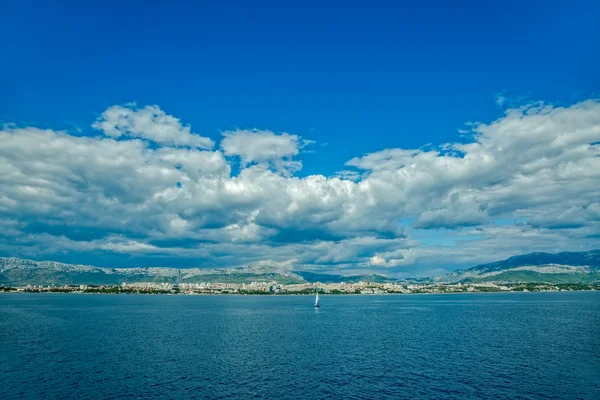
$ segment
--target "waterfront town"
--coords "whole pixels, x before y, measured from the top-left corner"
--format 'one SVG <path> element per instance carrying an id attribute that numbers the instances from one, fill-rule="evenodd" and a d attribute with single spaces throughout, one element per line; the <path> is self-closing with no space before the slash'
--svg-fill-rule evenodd
<path id="1" fill-rule="evenodd" d="M 376 282 L 338 283 L 319 283 L 281 284 L 274 282 L 231 283 L 182 283 L 176 284 L 166 283 L 144 282 L 130 283 L 124 282 L 120 285 L 29 285 L 22 287 L 0 286 L 0 291 L 9 292 L 31 292 L 94 293 L 153 294 L 220 295 L 224 294 L 235 295 L 304 295 L 316 293 L 338 295 L 349 294 L 373 295 L 392 294 L 425 294 L 488 292 L 523 292 L 556 291 L 600 290 L 600 283 L 523 283 L 508 282 L 450 283 L 420 283 L 396 282 L 380 283 Z"/>

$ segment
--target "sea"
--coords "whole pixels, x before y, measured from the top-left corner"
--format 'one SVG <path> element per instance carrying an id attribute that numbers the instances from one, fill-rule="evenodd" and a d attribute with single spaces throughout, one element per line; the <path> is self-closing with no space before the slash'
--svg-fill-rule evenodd
<path id="1" fill-rule="evenodd" d="M 313 296 L 124 295 L 0 293 L 0 399 L 399 399 L 600 399 L 600 292 L 558 292 L 552 293 L 508 293 L 432 295 L 322 295 L 320 308 L 313 307 Z"/>

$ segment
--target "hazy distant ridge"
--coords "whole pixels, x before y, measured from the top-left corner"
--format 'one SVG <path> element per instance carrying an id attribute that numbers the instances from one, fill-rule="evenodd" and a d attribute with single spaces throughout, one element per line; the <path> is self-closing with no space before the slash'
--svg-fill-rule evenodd
<path id="1" fill-rule="evenodd" d="M 433 281 L 450 283 L 455 282 L 498 281 L 517 282 L 553 282 L 557 283 L 566 282 L 587 282 L 600 280 L 600 249 L 583 252 L 541 253 L 533 253 L 511 257 L 505 260 L 480 265 L 467 269 L 454 271 L 450 273 L 434 277 Z"/>
<path id="2" fill-rule="evenodd" d="M 20 286 L 29 284 L 34 285 L 90 284 L 103 285 L 116 285 L 125 282 L 157 282 L 180 283 L 219 282 L 239 283 L 262 282 L 274 282 L 287 284 L 313 282 L 357 282 L 361 280 L 381 282 L 392 279 L 379 275 L 369 275 L 344 277 L 339 275 L 332 275 L 307 272 L 295 272 L 270 264 L 256 264 L 244 267 L 232 268 L 181 268 L 159 267 L 137 268 L 108 268 L 86 265 L 68 264 L 51 261 L 37 261 L 14 258 L 0 258 L 0 284 Z"/>
<path id="3" fill-rule="evenodd" d="M 29 284 L 36 285 L 88 284 L 105 285 L 116 285 L 125 282 L 158 282 L 181 283 L 218 282 L 243 283 L 258 282 L 275 282 L 285 284 L 313 282 L 331 283 L 336 282 L 351 282 L 365 281 L 382 283 L 393 279 L 377 274 L 353 276 L 346 276 L 291 270 L 267 263 L 256 264 L 245 267 L 233 268 L 182 268 L 160 267 L 136 268 L 108 268 L 85 265 L 68 264 L 51 261 L 35 261 L 16 258 L 0 258 L 0 284 L 20 286 Z M 427 279 L 426 281 L 445 283 L 490 281 L 521 282 L 581 283 L 600 281 L 600 249 L 583 252 L 543 253 L 534 253 L 516 256 L 500 261 L 476 266 Z"/>
<path id="4" fill-rule="evenodd" d="M 0 283 L 17 285 L 26 284 L 119 284 L 123 282 L 191 282 L 226 281 L 239 283 L 257 281 L 274 281 L 284 283 L 295 283 L 306 282 L 302 277 L 293 272 L 270 265 L 252 265 L 247 267 L 210 269 L 202 268 L 188 268 L 184 269 L 164 267 L 132 268 L 107 268 L 84 265 L 68 264 L 51 261 L 40 261 L 24 260 L 17 258 L 0 258 Z"/>

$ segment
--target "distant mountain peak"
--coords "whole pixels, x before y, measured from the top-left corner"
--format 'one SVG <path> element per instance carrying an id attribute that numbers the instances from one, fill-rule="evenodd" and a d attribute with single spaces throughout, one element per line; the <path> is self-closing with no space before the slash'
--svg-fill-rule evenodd
<path id="1" fill-rule="evenodd" d="M 567 280 L 578 281 L 586 281 L 600 279 L 600 249 L 580 252 L 562 252 L 556 253 L 534 252 L 510 257 L 504 260 L 475 266 L 467 269 L 454 271 L 447 274 L 441 275 L 433 278 L 434 281 L 445 282 L 480 281 L 486 280 L 491 281 L 537 281 L 551 282 Z"/>

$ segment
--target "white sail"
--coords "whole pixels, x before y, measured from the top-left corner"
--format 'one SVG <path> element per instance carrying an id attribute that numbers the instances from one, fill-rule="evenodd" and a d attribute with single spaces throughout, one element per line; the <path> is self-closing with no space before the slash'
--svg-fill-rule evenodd
<path id="1" fill-rule="evenodd" d="M 315 303 L 315 307 L 319 307 L 319 295 L 317 291 L 316 296 Z"/>

